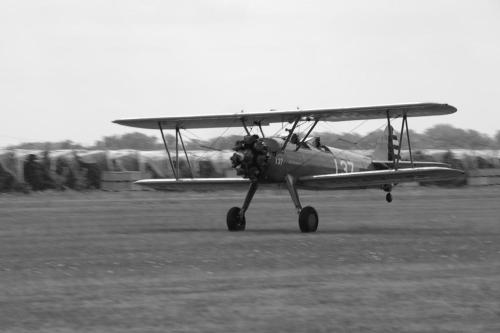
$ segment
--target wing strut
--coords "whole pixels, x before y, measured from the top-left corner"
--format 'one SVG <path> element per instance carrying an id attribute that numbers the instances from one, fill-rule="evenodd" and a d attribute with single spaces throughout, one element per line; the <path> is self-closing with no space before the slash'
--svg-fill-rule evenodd
<path id="1" fill-rule="evenodd" d="M 388 126 L 387 124 L 388 132 L 388 143 L 390 151 L 392 151 L 392 153 L 390 157 L 392 157 L 393 164 L 394 166 L 396 162 L 394 153 L 393 136 L 393 131 L 390 119 L 389 109 L 387 112 L 386 111 Z"/>
<path id="2" fill-rule="evenodd" d="M 177 179 L 179 178 L 174 167 L 171 156 L 164 134 L 162 126 L 160 120 L 158 123 L 158 126 L 160 130 L 164 145 L 165 148 L 168 156 L 169 162 L 170 165 L 175 178 Z"/>
<path id="3" fill-rule="evenodd" d="M 158 125 L 160 130 L 166 152 L 168 157 L 169 163 L 173 173 L 176 180 L 179 180 L 180 176 L 179 150 L 179 142 L 180 142 L 185 155 L 189 170 L 192 178 L 194 178 L 194 174 L 187 152 L 181 133 L 180 128 L 176 125 L 175 132 L 175 166 L 166 141 L 164 133 L 163 128 L 159 120 Z"/>
<path id="4" fill-rule="evenodd" d="M 414 168 L 414 165 L 412 153 L 410 139 L 409 131 L 408 122 L 406 114 L 405 115 L 403 119 L 406 125 L 406 129 L 408 145 L 409 150 L 410 160 L 412 168 Z"/>
<path id="5" fill-rule="evenodd" d="M 261 121 L 260 121 L 258 122 L 257 123 L 257 124 L 259 128 L 263 138 L 265 138 L 265 136 L 261 125 Z"/>
<path id="6" fill-rule="evenodd" d="M 397 170 L 399 166 L 399 163 L 401 159 L 401 154 L 402 144 L 403 134 L 404 132 L 406 115 L 405 114 L 403 120 L 402 118 L 401 129 L 398 144 L 399 144 L 398 148 L 398 152 L 396 156 L 397 162 L 394 166 L 395 170 Z"/>
<path id="7" fill-rule="evenodd" d="M 241 121 L 244 128 L 248 136 L 249 134 L 250 136 L 250 131 L 249 131 L 244 119 L 245 118 L 241 118 Z"/>
<path id="8" fill-rule="evenodd" d="M 299 145 L 297 145 L 296 151 L 299 150 L 299 149 L 306 140 L 319 121 L 319 119 L 317 119 L 310 128 L 307 133 L 301 141 Z"/>
<path id="9" fill-rule="evenodd" d="M 189 159 L 188 156 L 181 134 L 181 133 L 179 129 L 178 133 L 180 141 L 182 145 L 182 146 L 186 159 L 191 175 L 191 178 L 194 178 L 194 175 L 192 167 Z"/>
<path id="10" fill-rule="evenodd" d="M 284 151 L 293 134 L 294 131 L 300 119 L 301 118 L 297 117 L 293 125 L 291 130 L 289 130 L 289 134 L 286 139 L 281 150 Z"/>
<path id="11" fill-rule="evenodd" d="M 402 148 L 403 138 L 404 131 L 406 131 L 406 135 L 408 143 L 408 147 L 410 158 L 411 167 L 414 168 L 413 156 L 412 154 L 411 145 L 407 115 L 406 113 L 403 113 L 403 116 L 401 125 L 401 129 L 399 137 L 399 144 L 397 154 L 394 153 L 393 136 L 393 131 L 390 120 L 389 113 L 387 111 L 387 116 L 389 135 L 389 141 L 390 149 L 392 152 L 392 158 L 395 171 L 398 170 L 401 159 L 401 152 Z"/>
<path id="12" fill-rule="evenodd" d="M 179 165 L 178 150 L 178 138 L 179 130 L 178 126 L 176 126 L 175 133 L 175 139 L 176 157 L 175 163 L 176 165 L 176 170 L 177 178 L 179 178 L 179 173 L 180 175 L 179 169 Z"/>

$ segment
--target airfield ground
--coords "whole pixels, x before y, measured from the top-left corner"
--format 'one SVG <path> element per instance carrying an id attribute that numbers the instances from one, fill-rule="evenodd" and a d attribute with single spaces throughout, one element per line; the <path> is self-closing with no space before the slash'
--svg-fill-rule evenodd
<path id="1" fill-rule="evenodd" d="M 189 193 L 130 192 L 122 193 L 89 192 L 39 193 L 28 195 L 0 195 L 0 331 L 7 332 L 330 332 L 500 332 L 500 187 L 445 189 L 416 187 L 396 189 L 394 203 L 386 204 L 382 191 L 302 192 L 302 203 L 316 206 L 320 216 L 319 231 L 313 235 L 298 232 L 297 219 L 286 190 L 259 191 L 247 215 L 247 231 L 235 234 L 225 230 L 225 215 L 228 208 L 241 204 L 244 192 Z"/>

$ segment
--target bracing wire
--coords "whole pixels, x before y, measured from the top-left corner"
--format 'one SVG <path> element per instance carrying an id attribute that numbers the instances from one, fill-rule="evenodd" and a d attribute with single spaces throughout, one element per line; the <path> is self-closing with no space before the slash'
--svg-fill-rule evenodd
<path id="1" fill-rule="evenodd" d="M 339 141 L 343 141 L 352 144 L 357 145 L 367 139 L 369 134 L 380 129 L 386 125 L 386 121 L 384 121 L 380 126 L 374 129 L 364 136 L 360 138 L 357 142 L 353 142 L 342 138 L 338 136 L 336 140 Z M 352 134 L 350 133 L 352 133 L 366 123 L 369 119 L 365 119 L 355 126 L 350 130 L 344 133 Z M 328 122 L 326 121 L 322 121 L 322 124 L 327 124 Z M 398 118 L 400 116 L 395 116 L 397 117 L 392 118 L 393 120 Z"/>
<path id="2" fill-rule="evenodd" d="M 214 147 L 218 142 L 226 133 L 230 128 L 231 127 L 228 127 L 224 129 L 224 130 L 216 139 L 213 143 Z M 193 132 L 186 129 L 185 128 L 186 133 L 188 133 L 194 136 L 198 139 L 200 140 L 204 140 L 204 139 L 194 133 Z M 210 151 L 207 150 L 207 151 L 198 156 L 198 159 L 204 159 Z"/>

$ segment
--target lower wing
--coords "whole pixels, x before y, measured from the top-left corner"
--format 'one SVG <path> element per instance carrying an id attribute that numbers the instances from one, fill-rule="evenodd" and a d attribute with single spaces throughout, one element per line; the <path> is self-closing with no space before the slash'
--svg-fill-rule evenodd
<path id="1" fill-rule="evenodd" d="M 358 188 L 370 187 L 388 184 L 419 181 L 429 181 L 450 180 L 458 178 L 464 175 L 464 171 L 449 168 L 439 167 L 421 167 L 417 168 L 378 170 L 348 173 L 315 175 L 299 177 L 297 180 L 297 185 L 304 188 L 319 189 Z M 137 184 L 150 187 L 161 190 L 175 190 L 182 189 L 203 190 L 243 188 L 249 185 L 251 180 L 242 178 L 188 178 L 174 179 L 170 178 L 168 179 L 146 179 L 135 182 Z"/>
<path id="2" fill-rule="evenodd" d="M 429 181 L 450 180 L 458 178 L 464 175 L 463 171 L 455 169 L 440 167 L 420 167 L 418 168 L 379 170 L 358 172 L 337 174 L 329 174 L 305 176 L 298 178 L 297 185 L 305 188 L 318 189 L 358 188 L 370 187 L 388 184 L 393 184 L 406 182 L 423 181 Z"/>
<path id="3" fill-rule="evenodd" d="M 145 179 L 134 182 L 137 184 L 150 187 L 156 189 L 163 190 L 192 189 L 196 190 L 201 189 L 231 189 L 240 186 L 244 187 L 251 183 L 248 179 L 238 178 L 186 178 L 174 179 L 168 178 L 170 179 Z"/>
<path id="4" fill-rule="evenodd" d="M 396 163 L 393 161 L 385 161 L 373 160 L 372 163 L 376 169 L 389 169 L 394 168 L 395 164 L 397 164 L 399 168 L 410 168 L 433 167 L 440 167 L 449 168 L 451 165 L 444 163 L 427 161 L 413 161 L 415 162 L 407 161 L 400 161 Z"/>

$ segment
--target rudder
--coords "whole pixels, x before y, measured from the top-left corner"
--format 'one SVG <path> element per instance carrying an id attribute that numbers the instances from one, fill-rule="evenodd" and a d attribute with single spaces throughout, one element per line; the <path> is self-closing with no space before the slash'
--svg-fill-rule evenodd
<path id="1" fill-rule="evenodd" d="M 400 156 L 398 154 L 400 144 L 397 133 L 391 125 L 391 127 L 387 126 L 384 131 L 384 133 L 378 140 L 374 151 L 371 157 L 375 160 L 379 160 L 386 161 L 384 160 L 392 161 L 396 159 L 400 159 Z"/>

